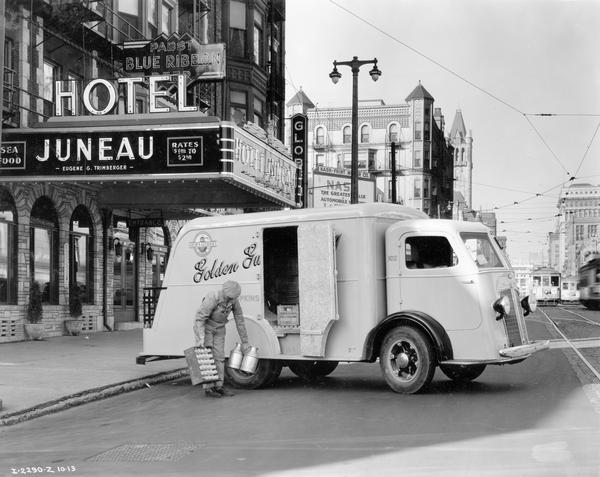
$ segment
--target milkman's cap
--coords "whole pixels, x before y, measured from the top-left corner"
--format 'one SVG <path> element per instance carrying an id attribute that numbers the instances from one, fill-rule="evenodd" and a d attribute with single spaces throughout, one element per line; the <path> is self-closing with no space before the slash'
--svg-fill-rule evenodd
<path id="1" fill-rule="evenodd" d="M 226 281 L 222 287 L 223 295 L 231 299 L 236 299 L 240 296 L 241 292 L 241 287 L 239 283 L 235 281 Z"/>

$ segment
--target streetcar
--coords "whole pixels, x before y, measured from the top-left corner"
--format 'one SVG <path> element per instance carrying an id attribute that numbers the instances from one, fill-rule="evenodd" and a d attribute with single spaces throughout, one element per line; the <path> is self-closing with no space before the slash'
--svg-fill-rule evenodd
<path id="1" fill-rule="evenodd" d="M 560 301 L 561 274 L 557 271 L 553 269 L 544 267 L 533 270 L 532 275 L 532 292 L 539 305 L 557 305 Z"/>
<path id="2" fill-rule="evenodd" d="M 578 287 L 578 277 L 564 277 L 561 279 L 560 294 L 560 302 L 563 304 L 570 304 L 579 303 L 580 295 Z"/>
<path id="3" fill-rule="evenodd" d="M 600 258 L 594 258 L 581 266 L 578 273 L 579 281 L 580 302 L 586 307 L 595 310 L 600 310 Z"/>

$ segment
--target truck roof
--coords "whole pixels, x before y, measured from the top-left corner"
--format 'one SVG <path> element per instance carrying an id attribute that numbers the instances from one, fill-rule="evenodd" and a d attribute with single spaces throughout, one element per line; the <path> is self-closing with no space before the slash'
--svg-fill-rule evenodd
<path id="1" fill-rule="evenodd" d="M 271 225 L 280 223 L 314 221 L 343 219 L 350 218 L 367 218 L 371 217 L 386 218 L 396 220 L 429 219 L 426 214 L 415 209 L 400 205 L 399 204 L 381 203 L 375 203 L 357 204 L 324 208 L 311 208 L 271 211 L 197 218 L 187 223 L 180 232 L 182 234 L 190 230 L 217 227 L 223 227 L 260 224 L 266 223 Z"/>

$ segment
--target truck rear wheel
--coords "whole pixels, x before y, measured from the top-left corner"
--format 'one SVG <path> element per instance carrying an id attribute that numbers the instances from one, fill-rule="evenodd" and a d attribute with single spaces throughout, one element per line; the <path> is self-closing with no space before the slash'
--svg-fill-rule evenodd
<path id="1" fill-rule="evenodd" d="M 259 359 L 255 373 L 251 374 L 225 366 L 225 382 L 236 388 L 245 389 L 255 389 L 272 385 L 278 378 L 282 369 L 281 361 L 265 359 Z"/>
<path id="2" fill-rule="evenodd" d="M 401 326 L 391 330 L 385 337 L 380 348 L 380 366 L 384 377 L 389 387 L 396 392 L 410 394 L 420 392 L 430 383 L 433 377 L 436 364 L 431 344 L 427 337 L 420 331 L 411 327 Z"/>
<path id="3" fill-rule="evenodd" d="M 339 363 L 336 361 L 295 361 L 288 364 L 290 370 L 299 377 L 307 381 L 309 381 L 326 376 L 333 372 Z"/>
<path id="4" fill-rule="evenodd" d="M 440 369 L 446 376 L 452 380 L 457 382 L 466 383 L 471 381 L 477 378 L 482 374 L 486 367 L 486 364 L 477 364 L 473 365 L 440 365 Z"/>

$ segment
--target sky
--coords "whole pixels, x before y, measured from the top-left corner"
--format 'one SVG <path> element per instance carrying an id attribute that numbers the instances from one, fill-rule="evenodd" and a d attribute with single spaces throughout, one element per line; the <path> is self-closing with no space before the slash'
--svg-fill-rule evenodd
<path id="1" fill-rule="evenodd" d="M 386 104 L 401 104 L 420 81 L 435 99 L 434 106 L 442 109 L 448 133 L 457 110 L 461 110 L 466 127 L 473 135 L 473 209 L 497 212 L 498 234 L 508 237 L 507 248 L 513 262 L 524 262 L 547 246 L 547 234 L 555 229 L 558 199 L 561 187 L 574 183 L 600 184 L 600 0 L 286 0 L 286 102 L 301 88 L 317 107 L 351 106 L 352 75 L 349 67 L 340 67 L 341 79 L 335 86 L 328 77 L 334 61 L 348 61 L 357 55 L 362 61 L 377 58 L 382 75 L 376 83 L 367 75 L 371 65 L 362 66 L 358 79 L 359 100 L 383 99 Z"/>

